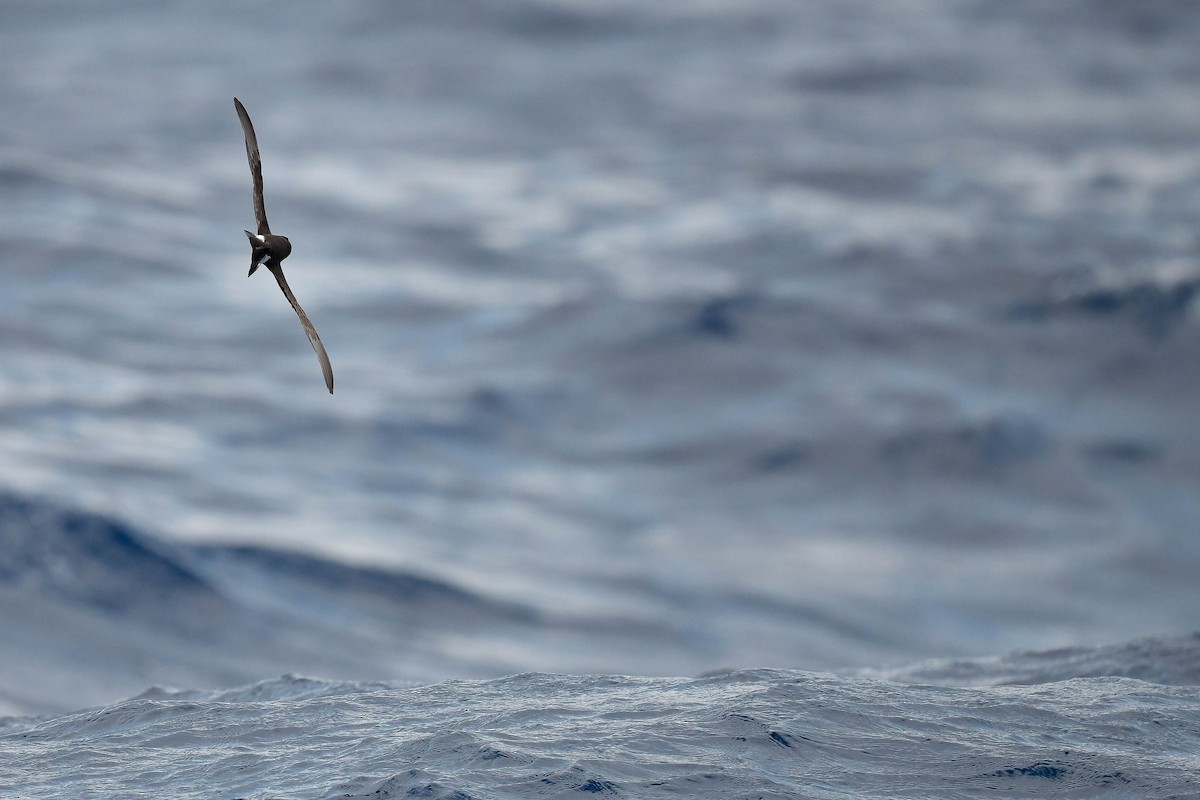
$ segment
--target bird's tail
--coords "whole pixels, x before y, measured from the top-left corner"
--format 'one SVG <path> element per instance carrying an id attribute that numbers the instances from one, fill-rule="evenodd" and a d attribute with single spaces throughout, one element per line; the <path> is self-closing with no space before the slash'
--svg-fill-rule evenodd
<path id="1" fill-rule="evenodd" d="M 258 238 L 250 230 L 243 230 L 247 236 L 252 248 L 251 261 L 248 276 L 253 275 L 262 262 L 263 257 L 266 253 L 266 248 Z"/>

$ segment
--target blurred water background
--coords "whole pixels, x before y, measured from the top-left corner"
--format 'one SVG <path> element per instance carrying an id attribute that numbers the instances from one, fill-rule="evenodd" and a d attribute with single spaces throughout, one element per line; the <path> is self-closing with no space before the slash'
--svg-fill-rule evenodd
<path id="1" fill-rule="evenodd" d="M 12 712 L 65 710 L 129 696 L 152 684 L 214 689 L 295 671 L 360 680 L 490 677 L 529 670 L 687 676 L 731 667 L 842 669 L 1187 633 L 1198 627 L 1200 287 L 1200 6 L 1185 2 L 904 0 L 894 2 L 489 0 L 246 4 L 7 2 L 0 14 L 0 702 Z M 232 97 L 244 101 L 258 127 L 271 226 L 294 243 L 286 273 L 329 349 L 338 385 L 331 398 L 297 321 L 268 274 L 247 278 L 250 181 Z"/>

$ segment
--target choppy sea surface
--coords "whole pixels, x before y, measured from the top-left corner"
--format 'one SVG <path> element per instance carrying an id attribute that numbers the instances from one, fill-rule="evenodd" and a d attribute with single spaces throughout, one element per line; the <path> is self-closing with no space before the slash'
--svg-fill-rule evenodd
<path id="1" fill-rule="evenodd" d="M 964 670 L 1002 681 L 1035 669 L 1051 682 L 969 689 L 785 670 L 738 671 L 691 679 L 527 673 L 488 681 L 455 681 L 411 687 L 285 677 L 223 692 L 169 692 L 157 688 L 120 704 L 49 719 L 0 722 L 0 750 L 10 791 L 21 797 L 333 798 L 686 797 L 727 798 L 1200 797 L 1197 749 L 1200 744 L 1200 639 L 1194 636 L 1084 652 L 1020 655 L 995 664 L 926 665 L 921 677 L 957 681 Z M 1139 670 L 1152 681 L 1118 677 L 1076 678 L 1084 661 L 1103 675 Z M 1163 678 L 1188 681 L 1187 685 L 1151 682 Z"/>
<path id="2" fill-rule="evenodd" d="M 921 0 L 834 3 L 541 0 L 259 5 L 119 2 L 5 3 L 0 20 L 0 715 L 0 795 L 242 797 L 623 795 L 760 796 L 1198 795 L 1197 639 L 1200 622 L 1200 305 L 1200 5 L 1173 2 Z M 287 278 L 326 342 L 338 384 L 331 398 L 298 323 L 269 275 L 246 276 L 252 206 L 235 94 L 256 120 L 272 229 L 292 238 Z"/>

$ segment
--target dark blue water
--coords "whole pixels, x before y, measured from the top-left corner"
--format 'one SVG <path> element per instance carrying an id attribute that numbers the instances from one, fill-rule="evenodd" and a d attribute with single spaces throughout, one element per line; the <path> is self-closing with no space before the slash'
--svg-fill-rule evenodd
<path id="1" fill-rule="evenodd" d="M 1021 651 L 1140 642 L 1149 634 L 1188 637 L 1200 606 L 1198 481 L 1200 130 L 1200 10 L 1179 2 L 613 3 L 523 0 L 336 5 L 240 4 L 9 4 L 0 10 L 0 600 L 0 706 L 13 713 L 62 712 L 135 695 L 151 684 L 206 691 L 300 673 L 347 681 L 485 679 L 524 672 L 693 676 L 719 669 L 880 670 Z M 330 398 L 300 327 L 268 274 L 245 275 L 252 207 L 235 94 L 259 129 L 271 226 L 294 242 L 287 276 L 327 345 L 338 383 Z"/>

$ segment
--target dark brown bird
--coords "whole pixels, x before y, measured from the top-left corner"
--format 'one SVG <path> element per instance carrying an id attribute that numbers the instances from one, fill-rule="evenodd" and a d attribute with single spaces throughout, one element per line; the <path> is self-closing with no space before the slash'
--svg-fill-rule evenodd
<path id="1" fill-rule="evenodd" d="M 291 291 L 282 270 L 282 261 L 292 252 L 291 243 L 286 237 L 271 233 L 266 216 L 263 195 L 263 181 L 261 160 L 255 132 L 248 113 L 240 101 L 235 97 L 234 102 L 244 134 L 248 160 L 253 182 L 253 202 L 257 225 L 257 234 L 245 231 L 252 248 L 251 262 L 248 275 L 252 275 L 259 266 L 265 266 L 271 271 L 285 296 L 295 312 L 318 358 L 328 390 L 333 394 L 334 382 L 331 365 L 326 351 L 316 330 Z"/>

